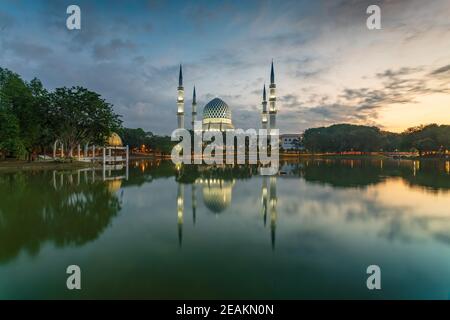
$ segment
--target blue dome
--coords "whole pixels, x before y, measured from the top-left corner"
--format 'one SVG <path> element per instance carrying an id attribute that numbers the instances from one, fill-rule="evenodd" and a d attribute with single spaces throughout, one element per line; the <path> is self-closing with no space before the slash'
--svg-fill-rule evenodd
<path id="1" fill-rule="evenodd" d="M 231 120 L 231 112 L 229 107 L 224 101 L 219 98 L 214 98 L 214 99 L 207 103 L 204 108 L 203 111 L 203 119 L 227 119 Z"/>

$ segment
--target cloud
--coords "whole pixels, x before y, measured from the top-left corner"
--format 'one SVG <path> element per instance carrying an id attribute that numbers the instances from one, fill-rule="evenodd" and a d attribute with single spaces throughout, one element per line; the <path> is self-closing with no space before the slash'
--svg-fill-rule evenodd
<path id="1" fill-rule="evenodd" d="M 6 50 L 10 51 L 17 57 L 21 57 L 28 60 L 32 60 L 35 57 L 46 57 L 50 55 L 53 51 L 50 47 L 45 46 L 38 43 L 30 42 L 26 42 L 14 40 L 10 41 L 5 41 L 5 46 Z"/>
<path id="2" fill-rule="evenodd" d="M 417 67 L 413 68 L 407 67 L 403 67 L 396 70 L 389 69 L 375 76 L 383 81 L 381 89 L 370 89 L 366 88 L 354 89 L 345 89 L 341 97 L 349 102 L 353 102 L 360 105 L 358 110 L 369 109 L 373 109 L 388 105 L 397 104 L 414 103 L 419 96 L 432 93 L 448 93 L 449 91 L 440 84 L 430 81 L 430 79 L 424 71 L 425 67 Z M 444 72 L 445 66 L 431 73 L 432 74 Z"/>
<path id="3" fill-rule="evenodd" d="M 131 41 L 115 38 L 106 43 L 95 44 L 93 48 L 93 54 L 96 60 L 106 60 L 118 57 L 119 55 L 128 53 L 126 51 L 133 51 L 136 46 Z"/>
<path id="4" fill-rule="evenodd" d="M 299 32 L 295 32 L 291 30 L 287 32 L 283 32 L 275 35 L 265 35 L 258 38 L 258 41 L 270 43 L 274 46 L 294 46 L 305 45 L 308 41 L 312 39 L 312 34 L 303 33 Z"/>
<path id="5" fill-rule="evenodd" d="M 296 58 L 289 57 L 281 60 L 280 63 L 284 64 L 288 69 L 289 75 L 295 78 L 306 79 L 318 79 L 325 71 L 329 70 L 329 66 L 319 59 L 319 54 L 315 57 L 309 56 L 304 56 L 301 58 L 294 57 Z"/>
<path id="6" fill-rule="evenodd" d="M 439 76 L 443 75 L 450 76 L 450 64 L 444 66 L 432 71 L 430 74 L 430 75 L 435 76 Z"/>
<path id="7" fill-rule="evenodd" d="M 314 125 L 328 125 L 337 123 L 374 124 L 377 117 L 376 111 L 368 109 L 360 109 L 359 107 L 346 104 L 336 103 L 332 103 L 313 107 L 300 109 L 299 114 L 308 123 L 314 123 Z"/>
<path id="8" fill-rule="evenodd" d="M 400 76 L 408 76 L 415 73 L 419 72 L 423 70 L 423 67 L 413 67 L 415 68 L 409 67 L 403 67 L 396 70 L 388 69 L 381 73 L 377 73 L 376 77 L 383 79 L 396 79 Z"/>
<path id="9" fill-rule="evenodd" d="M 308 97 L 301 99 L 303 95 L 289 94 L 279 97 L 280 104 L 285 112 L 279 117 L 290 124 L 295 124 L 300 127 L 306 124 L 310 127 L 321 125 L 328 125 L 336 123 L 351 123 L 383 126 L 377 122 L 379 110 L 383 108 L 395 108 L 396 104 L 416 103 L 419 96 L 435 93 L 450 93 L 450 88 L 444 86 L 444 82 L 435 82 L 431 76 L 449 73 L 450 69 L 447 64 L 430 72 L 430 67 L 403 67 L 396 69 L 388 69 L 380 73 L 375 74 L 375 78 L 381 81 L 379 88 L 344 88 L 335 101 L 331 102 L 329 96 L 317 94 L 312 94 Z"/>
<path id="10" fill-rule="evenodd" d="M 279 100 L 281 105 L 283 106 L 283 109 L 288 109 L 285 111 L 290 112 L 291 109 L 296 109 L 303 106 L 303 102 L 300 101 L 298 96 L 297 96 L 293 94 L 289 94 L 282 96 Z"/>
<path id="11" fill-rule="evenodd" d="M 275 59 L 280 128 L 292 132 L 319 125 L 343 122 L 371 124 L 378 121 L 379 112 L 399 104 L 414 103 L 423 95 L 449 93 L 449 55 L 448 18 L 445 14 L 448 3 L 438 0 L 426 4 L 421 1 L 366 1 L 358 0 L 305 2 L 301 1 L 244 1 L 224 4 L 210 1 L 172 3 L 158 0 L 136 1 L 131 7 L 122 1 L 79 1 L 82 11 L 82 30 L 69 31 L 65 28 L 66 2 L 40 2 L 38 10 L 24 0 L 0 10 L 0 27 L 7 26 L 0 34 L 0 55 L 2 67 L 10 68 L 28 80 L 38 76 L 47 87 L 83 85 L 102 94 L 123 117 L 125 126 L 142 128 L 158 133 L 169 133 L 176 124 L 176 92 L 178 63 L 182 62 L 185 69 L 186 119 L 188 124 L 192 87 L 196 84 L 200 111 L 205 103 L 217 95 L 223 98 L 231 107 L 235 126 L 246 128 L 260 125 L 262 85 L 268 84 L 270 59 Z M 383 31 L 371 32 L 365 27 L 366 9 L 369 4 L 381 4 Z M 25 26 L 16 23 L 25 16 L 30 17 Z"/>
<path id="12" fill-rule="evenodd" d="M 191 22 L 197 30 L 202 30 L 212 24 L 221 23 L 225 23 L 224 19 L 228 19 L 228 15 L 233 12 L 233 6 L 228 2 L 223 2 L 218 5 L 214 6 L 210 6 L 208 2 L 192 2 L 187 5 L 183 11 L 184 16 L 187 21 Z"/>
<path id="13" fill-rule="evenodd" d="M 4 12 L 0 11 L 0 36 L 1 34 L 1 33 L 5 32 L 12 27 L 13 27 L 16 22 L 16 21 L 13 16 L 10 15 Z"/>

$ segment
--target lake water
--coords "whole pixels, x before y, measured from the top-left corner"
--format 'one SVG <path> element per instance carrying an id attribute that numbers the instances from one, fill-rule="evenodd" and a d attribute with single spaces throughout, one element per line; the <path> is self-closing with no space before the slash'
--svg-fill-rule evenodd
<path id="1" fill-rule="evenodd" d="M 170 162 L 132 161 L 128 170 L 105 172 L 101 170 L 61 171 L 35 171 L 0 173 L 0 298 L 217 298 L 294 299 L 317 298 L 352 298 L 375 299 L 389 298 L 450 299 L 450 165 L 448 161 L 344 160 L 304 160 L 293 163 L 283 163 L 279 176 L 261 177 L 256 167 L 213 168 L 185 166 L 177 168 Z M 82 289 L 70 291 L 66 288 L 66 267 L 73 264 L 80 266 Z M 366 286 L 366 267 L 374 264 L 381 268 L 381 291 L 368 290 Z"/>

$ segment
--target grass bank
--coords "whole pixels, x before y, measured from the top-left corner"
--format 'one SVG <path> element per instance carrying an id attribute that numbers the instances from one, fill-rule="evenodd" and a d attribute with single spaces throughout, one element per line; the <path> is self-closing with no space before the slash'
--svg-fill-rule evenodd
<path id="1" fill-rule="evenodd" d="M 93 166 L 91 163 L 75 161 L 68 162 L 52 161 L 36 161 L 30 162 L 22 160 L 5 160 L 0 162 L 0 172 L 12 171 L 21 170 L 66 170 L 73 169 L 88 168 Z"/>

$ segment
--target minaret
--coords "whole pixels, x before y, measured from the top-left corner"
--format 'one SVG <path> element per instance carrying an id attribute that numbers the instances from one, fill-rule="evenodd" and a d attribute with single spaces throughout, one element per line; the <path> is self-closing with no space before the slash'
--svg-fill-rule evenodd
<path id="1" fill-rule="evenodd" d="M 266 226 L 267 219 L 268 203 L 268 197 L 267 180 L 267 176 L 263 176 L 262 179 L 263 179 L 262 190 L 262 211 L 264 226 Z"/>
<path id="2" fill-rule="evenodd" d="M 177 221 L 178 237 L 179 245 L 181 248 L 182 244 L 182 237 L 183 221 L 184 201 L 184 187 L 185 186 L 180 183 L 178 184 L 177 201 Z"/>
<path id="3" fill-rule="evenodd" d="M 271 176 L 270 179 L 269 204 L 270 216 L 271 238 L 271 242 L 272 248 L 274 251 L 275 247 L 276 230 L 277 210 L 277 180 L 276 176 Z"/>
<path id="4" fill-rule="evenodd" d="M 271 70 L 271 75 L 270 80 L 271 82 L 269 88 L 269 114 L 270 118 L 269 122 L 270 126 L 270 129 L 276 129 L 276 116 L 277 112 L 276 105 L 276 88 L 275 81 L 274 68 L 273 61 L 272 59 Z"/>
<path id="5" fill-rule="evenodd" d="M 262 110 L 262 129 L 268 129 L 268 120 L 267 107 L 266 92 L 266 88 L 264 83 L 263 92 Z"/>
<path id="6" fill-rule="evenodd" d="M 196 92 L 195 85 L 193 91 L 192 109 L 192 130 L 194 130 L 194 126 L 196 119 L 197 112 L 196 111 L 196 105 L 197 107 L 196 98 Z"/>
<path id="7" fill-rule="evenodd" d="M 184 128 L 184 96 L 183 79 L 182 70 L 182 66 L 180 63 L 179 78 L 178 93 L 177 104 L 177 108 L 178 128 L 180 129 Z"/>

